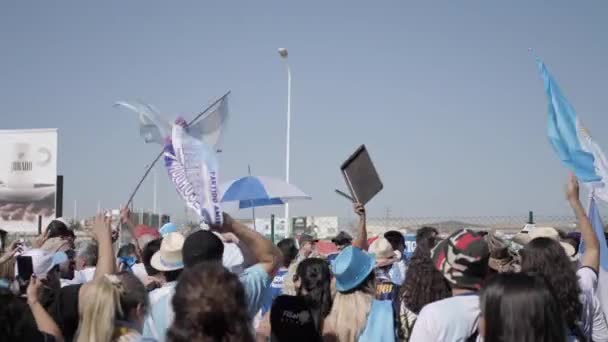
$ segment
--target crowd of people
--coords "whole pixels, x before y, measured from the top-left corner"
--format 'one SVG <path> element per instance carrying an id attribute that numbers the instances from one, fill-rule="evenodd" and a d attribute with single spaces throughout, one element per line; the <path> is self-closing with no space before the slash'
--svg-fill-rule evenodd
<path id="1" fill-rule="evenodd" d="M 402 233 L 392 230 L 368 244 L 365 208 L 358 203 L 353 207 L 360 220 L 352 236 L 342 231 L 334 239 L 338 253 L 321 256 L 315 249 L 316 237 L 306 234 L 274 243 L 225 213 L 223 226 L 181 234 L 172 224 L 159 229 L 133 225 L 124 210 L 123 220 L 133 233 L 134 241 L 115 250 L 113 230 L 108 219 L 100 214 L 93 222 L 91 240 L 77 241 L 74 234 L 59 220 L 53 221 L 42 236 L 29 244 L 16 240 L 0 255 L 0 339 L 8 341 L 71 341 L 86 342 L 167 341 L 175 342 L 222 341 L 369 341 L 392 342 L 475 341 L 498 342 L 608 341 L 608 327 L 597 292 L 600 254 L 600 244 L 580 202 L 577 180 L 571 176 L 565 193 L 578 221 L 577 226 L 585 248 L 579 252 L 576 239 L 550 227 L 537 227 L 508 239 L 493 232 L 460 229 L 443 238 L 434 227 L 423 227 L 416 231 L 416 248 L 409 260 L 404 257 L 405 242 Z"/>

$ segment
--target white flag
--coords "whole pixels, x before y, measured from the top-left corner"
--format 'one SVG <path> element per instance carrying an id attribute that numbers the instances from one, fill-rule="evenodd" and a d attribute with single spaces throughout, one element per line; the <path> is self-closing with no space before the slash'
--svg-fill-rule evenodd
<path id="1" fill-rule="evenodd" d="M 172 142 L 165 145 L 165 163 L 170 177 L 178 192 L 190 207 L 198 214 L 202 221 L 209 225 L 221 225 L 223 220 L 218 189 L 218 164 L 215 152 L 211 147 L 201 140 L 195 138 L 188 134 L 183 124 L 174 124 L 172 131 Z"/>

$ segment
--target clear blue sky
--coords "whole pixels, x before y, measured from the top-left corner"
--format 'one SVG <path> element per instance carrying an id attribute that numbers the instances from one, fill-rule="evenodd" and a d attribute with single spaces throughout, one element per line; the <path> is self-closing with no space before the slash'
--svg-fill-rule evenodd
<path id="1" fill-rule="evenodd" d="M 151 103 L 170 116 L 191 116 L 215 97 L 231 89 L 231 120 L 221 161 L 221 176 L 224 181 L 245 174 L 250 163 L 255 174 L 283 178 L 286 98 L 286 70 L 275 49 L 288 46 L 293 73 L 292 126 L 292 182 L 314 197 L 312 201 L 292 206 L 294 215 L 346 215 L 350 211 L 345 201 L 333 194 L 334 187 L 344 188 L 338 166 L 361 143 L 367 144 L 386 188 L 369 206 L 370 216 L 384 216 L 386 206 L 391 208 L 392 216 L 525 215 L 529 208 L 544 214 L 567 214 L 561 191 L 566 172 L 553 153 L 546 139 L 546 99 L 529 46 L 543 58 L 599 144 L 608 150 L 606 103 L 608 8 L 607 1 L 350 1 L 115 1 L 93 2 L 71 1 L 5 1 L 0 4 L 0 129 L 57 127 L 59 131 L 59 172 L 65 176 L 65 212 L 71 217 L 73 201 L 77 199 L 80 216 L 93 213 L 99 200 L 105 208 L 124 202 L 147 164 L 156 154 L 159 147 L 142 143 L 134 117 L 111 107 L 116 100 L 139 99 Z M 160 207 L 175 215 L 183 214 L 183 207 L 163 170 L 159 168 Z M 150 183 L 136 199 L 136 207 L 152 207 Z"/>

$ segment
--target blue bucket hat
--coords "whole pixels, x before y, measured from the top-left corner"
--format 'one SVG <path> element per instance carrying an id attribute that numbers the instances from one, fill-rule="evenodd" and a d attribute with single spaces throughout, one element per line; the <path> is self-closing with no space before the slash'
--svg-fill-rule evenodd
<path id="1" fill-rule="evenodd" d="M 375 264 L 375 258 L 369 254 L 356 247 L 350 246 L 343 250 L 335 259 L 332 265 L 332 271 L 334 274 L 336 281 L 336 289 L 341 292 L 346 292 L 360 285 L 369 275 L 374 270 Z"/>

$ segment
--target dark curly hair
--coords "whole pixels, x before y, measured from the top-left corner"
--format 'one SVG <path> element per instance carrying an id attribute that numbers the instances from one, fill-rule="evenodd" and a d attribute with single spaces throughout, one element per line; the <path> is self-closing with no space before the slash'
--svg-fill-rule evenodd
<path id="1" fill-rule="evenodd" d="M 323 323 L 325 319 L 330 313 L 332 304 L 331 287 L 331 273 L 328 265 L 325 260 L 318 258 L 308 258 L 299 263 L 296 271 L 295 278 L 301 280 L 301 286 L 299 287 L 297 295 L 305 297 L 308 303 L 316 326 L 319 332 L 321 332 Z"/>
<path id="2" fill-rule="evenodd" d="M 411 311 L 418 314 L 425 305 L 451 296 L 451 289 L 448 283 L 440 272 L 435 267 L 431 258 L 428 243 L 418 244 L 409 262 L 405 280 L 400 290 L 400 298 L 404 305 Z"/>
<path id="3" fill-rule="evenodd" d="M 580 301 L 580 289 L 578 285 L 578 280 L 574 266 L 566 254 L 559 242 L 549 238 L 536 238 L 527 244 L 520 252 L 522 265 L 521 266 L 521 272 L 532 272 L 543 276 L 554 290 L 562 309 L 563 315 L 568 328 L 575 333 L 579 335 L 580 331 L 577 322 L 580 318 L 582 313 L 582 305 Z"/>
<path id="4" fill-rule="evenodd" d="M 254 338 L 249 326 L 250 319 L 247 312 L 244 289 L 236 275 L 230 272 L 217 262 L 202 262 L 190 268 L 185 269 L 180 278 L 172 302 L 175 318 L 167 333 L 168 341 L 175 342 L 253 342 Z"/>
<path id="5" fill-rule="evenodd" d="M 438 240 L 437 236 L 439 233 L 437 229 L 433 227 L 420 227 L 416 232 L 416 246 L 421 246 L 426 249 L 430 250 L 434 248 Z"/>

